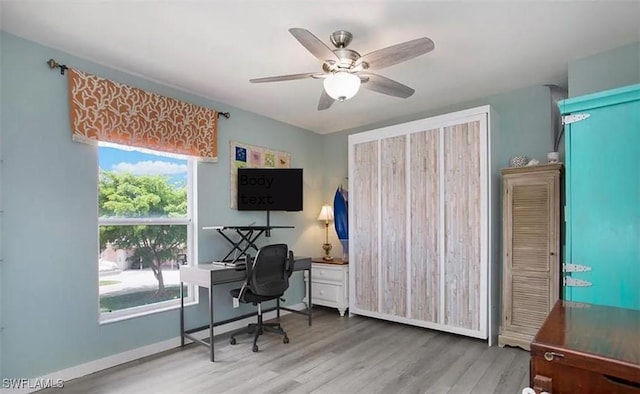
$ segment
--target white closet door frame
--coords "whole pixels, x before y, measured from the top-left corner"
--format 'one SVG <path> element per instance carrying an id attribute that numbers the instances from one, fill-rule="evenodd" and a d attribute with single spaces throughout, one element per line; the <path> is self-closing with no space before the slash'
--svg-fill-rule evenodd
<path id="1" fill-rule="evenodd" d="M 465 335 L 478 338 L 487 339 L 491 333 L 487 333 L 492 297 L 488 297 L 490 280 L 489 255 L 491 247 L 489 238 L 490 228 L 490 192 L 489 185 L 490 167 L 488 158 L 490 153 L 488 119 L 491 109 L 488 105 L 470 109 L 405 123 L 350 135 L 348 139 L 349 190 L 354 190 L 352 168 L 354 168 L 354 145 L 361 143 L 383 139 L 433 129 L 440 129 L 440 144 L 443 143 L 444 127 L 476 121 L 480 122 L 481 205 L 480 258 L 480 309 L 479 313 L 480 329 L 474 330 L 450 326 L 443 324 L 444 303 L 443 286 L 439 289 L 441 300 L 438 323 L 421 321 L 406 317 L 396 316 L 360 309 L 351 302 L 355 299 L 355 281 L 358 277 L 357 272 L 350 272 L 350 315 L 357 314 Z M 407 224 L 407 253 L 406 257 L 409 268 L 406 278 L 410 278 L 410 224 Z M 408 299 L 407 306 L 410 314 L 411 291 L 408 285 L 407 294 Z M 349 212 L 349 222 L 354 223 L 353 208 Z M 444 229 L 444 215 L 441 215 L 440 229 Z M 441 256 L 440 268 L 442 273 L 445 257 Z M 377 211 L 378 219 L 382 218 L 380 205 Z M 382 223 L 379 221 L 378 237 L 380 237 Z M 379 249 L 378 258 L 378 270 L 380 273 L 380 253 Z M 410 180 L 410 167 L 408 165 L 406 174 Z M 350 248 L 350 261 L 355 258 L 352 254 L 353 248 Z M 379 159 L 378 168 L 378 177 L 380 177 L 380 168 L 381 164 Z M 441 286 L 445 275 L 441 275 Z M 410 155 L 405 164 L 410 163 Z M 405 203 L 410 204 L 409 197 Z M 380 186 L 376 192 L 380 194 Z M 378 299 L 379 307 L 382 301 Z M 411 141 L 407 137 L 407 144 Z M 441 171 L 441 180 L 444 175 Z M 444 196 L 441 195 L 441 204 Z"/>

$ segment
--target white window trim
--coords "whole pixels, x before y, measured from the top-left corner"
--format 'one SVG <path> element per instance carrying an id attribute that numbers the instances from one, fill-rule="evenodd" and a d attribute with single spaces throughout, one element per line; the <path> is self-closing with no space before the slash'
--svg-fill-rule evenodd
<path id="1" fill-rule="evenodd" d="M 98 226 L 107 225 L 134 225 L 138 224 L 157 225 L 167 225 L 171 224 L 187 226 L 187 265 L 192 266 L 198 261 L 197 240 L 196 222 L 197 214 L 197 164 L 195 159 L 186 157 L 188 170 L 187 179 L 187 216 L 182 218 L 98 218 Z M 163 312 L 180 308 L 180 298 L 156 303 L 109 312 L 99 312 L 99 325 L 107 324 L 140 317 Z M 197 304 L 199 300 L 197 288 L 191 284 L 187 284 L 188 295 L 184 300 L 184 307 Z M 99 293 L 99 277 L 95 282 L 97 292 Z M 98 312 L 100 309 L 100 299 L 98 295 Z M 122 147 L 117 145 L 114 147 L 122 149 Z M 149 152 L 155 154 L 160 152 Z"/>

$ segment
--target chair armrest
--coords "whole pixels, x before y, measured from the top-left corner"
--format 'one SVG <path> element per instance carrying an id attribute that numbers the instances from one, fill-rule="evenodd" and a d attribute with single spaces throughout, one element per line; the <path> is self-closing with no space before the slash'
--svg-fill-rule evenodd
<path id="1" fill-rule="evenodd" d="M 295 260 L 294 259 L 294 255 L 293 251 L 289 250 L 288 255 L 288 257 L 286 265 L 286 272 L 289 277 L 292 275 L 294 268 L 294 264 Z"/>
<path id="2" fill-rule="evenodd" d="M 238 297 L 239 300 L 243 301 L 245 290 L 248 286 L 251 279 L 251 275 L 254 261 L 249 254 L 245 255 L 246 278 L 241 288 Z"/>

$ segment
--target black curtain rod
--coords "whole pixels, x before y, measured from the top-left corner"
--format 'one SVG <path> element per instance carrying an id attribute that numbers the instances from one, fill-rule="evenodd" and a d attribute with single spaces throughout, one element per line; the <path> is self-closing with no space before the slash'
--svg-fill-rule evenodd
<path id="1" fill-rule="evenodd" d="M 58 62 L 53 59 L 49 59 L 46 64 L 52 69 L 59 68 L 60 70 L 60 74 L 64 76 L 65 72 L 68 68 L 67 66 L 63 64 L 59 64 Z M 229 119 L 231 115 L 230 112 L 218 112 L 217 110 L 217 117 L 223 116 L 224 118 Z"/>

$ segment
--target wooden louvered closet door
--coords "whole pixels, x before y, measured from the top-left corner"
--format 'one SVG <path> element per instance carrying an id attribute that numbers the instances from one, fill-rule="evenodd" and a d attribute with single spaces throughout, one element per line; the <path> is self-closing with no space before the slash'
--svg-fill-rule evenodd
<path id="1" fill-rule="evenodd" d="M 560 164 L 503 169 L 503 240 L 503 307 L 502 324 L 499 340 L 500 346 L 507 345 L 519 346 L 528 350 L 530 343 L 558 298 L 559 292 L 559 224 Z"/>

